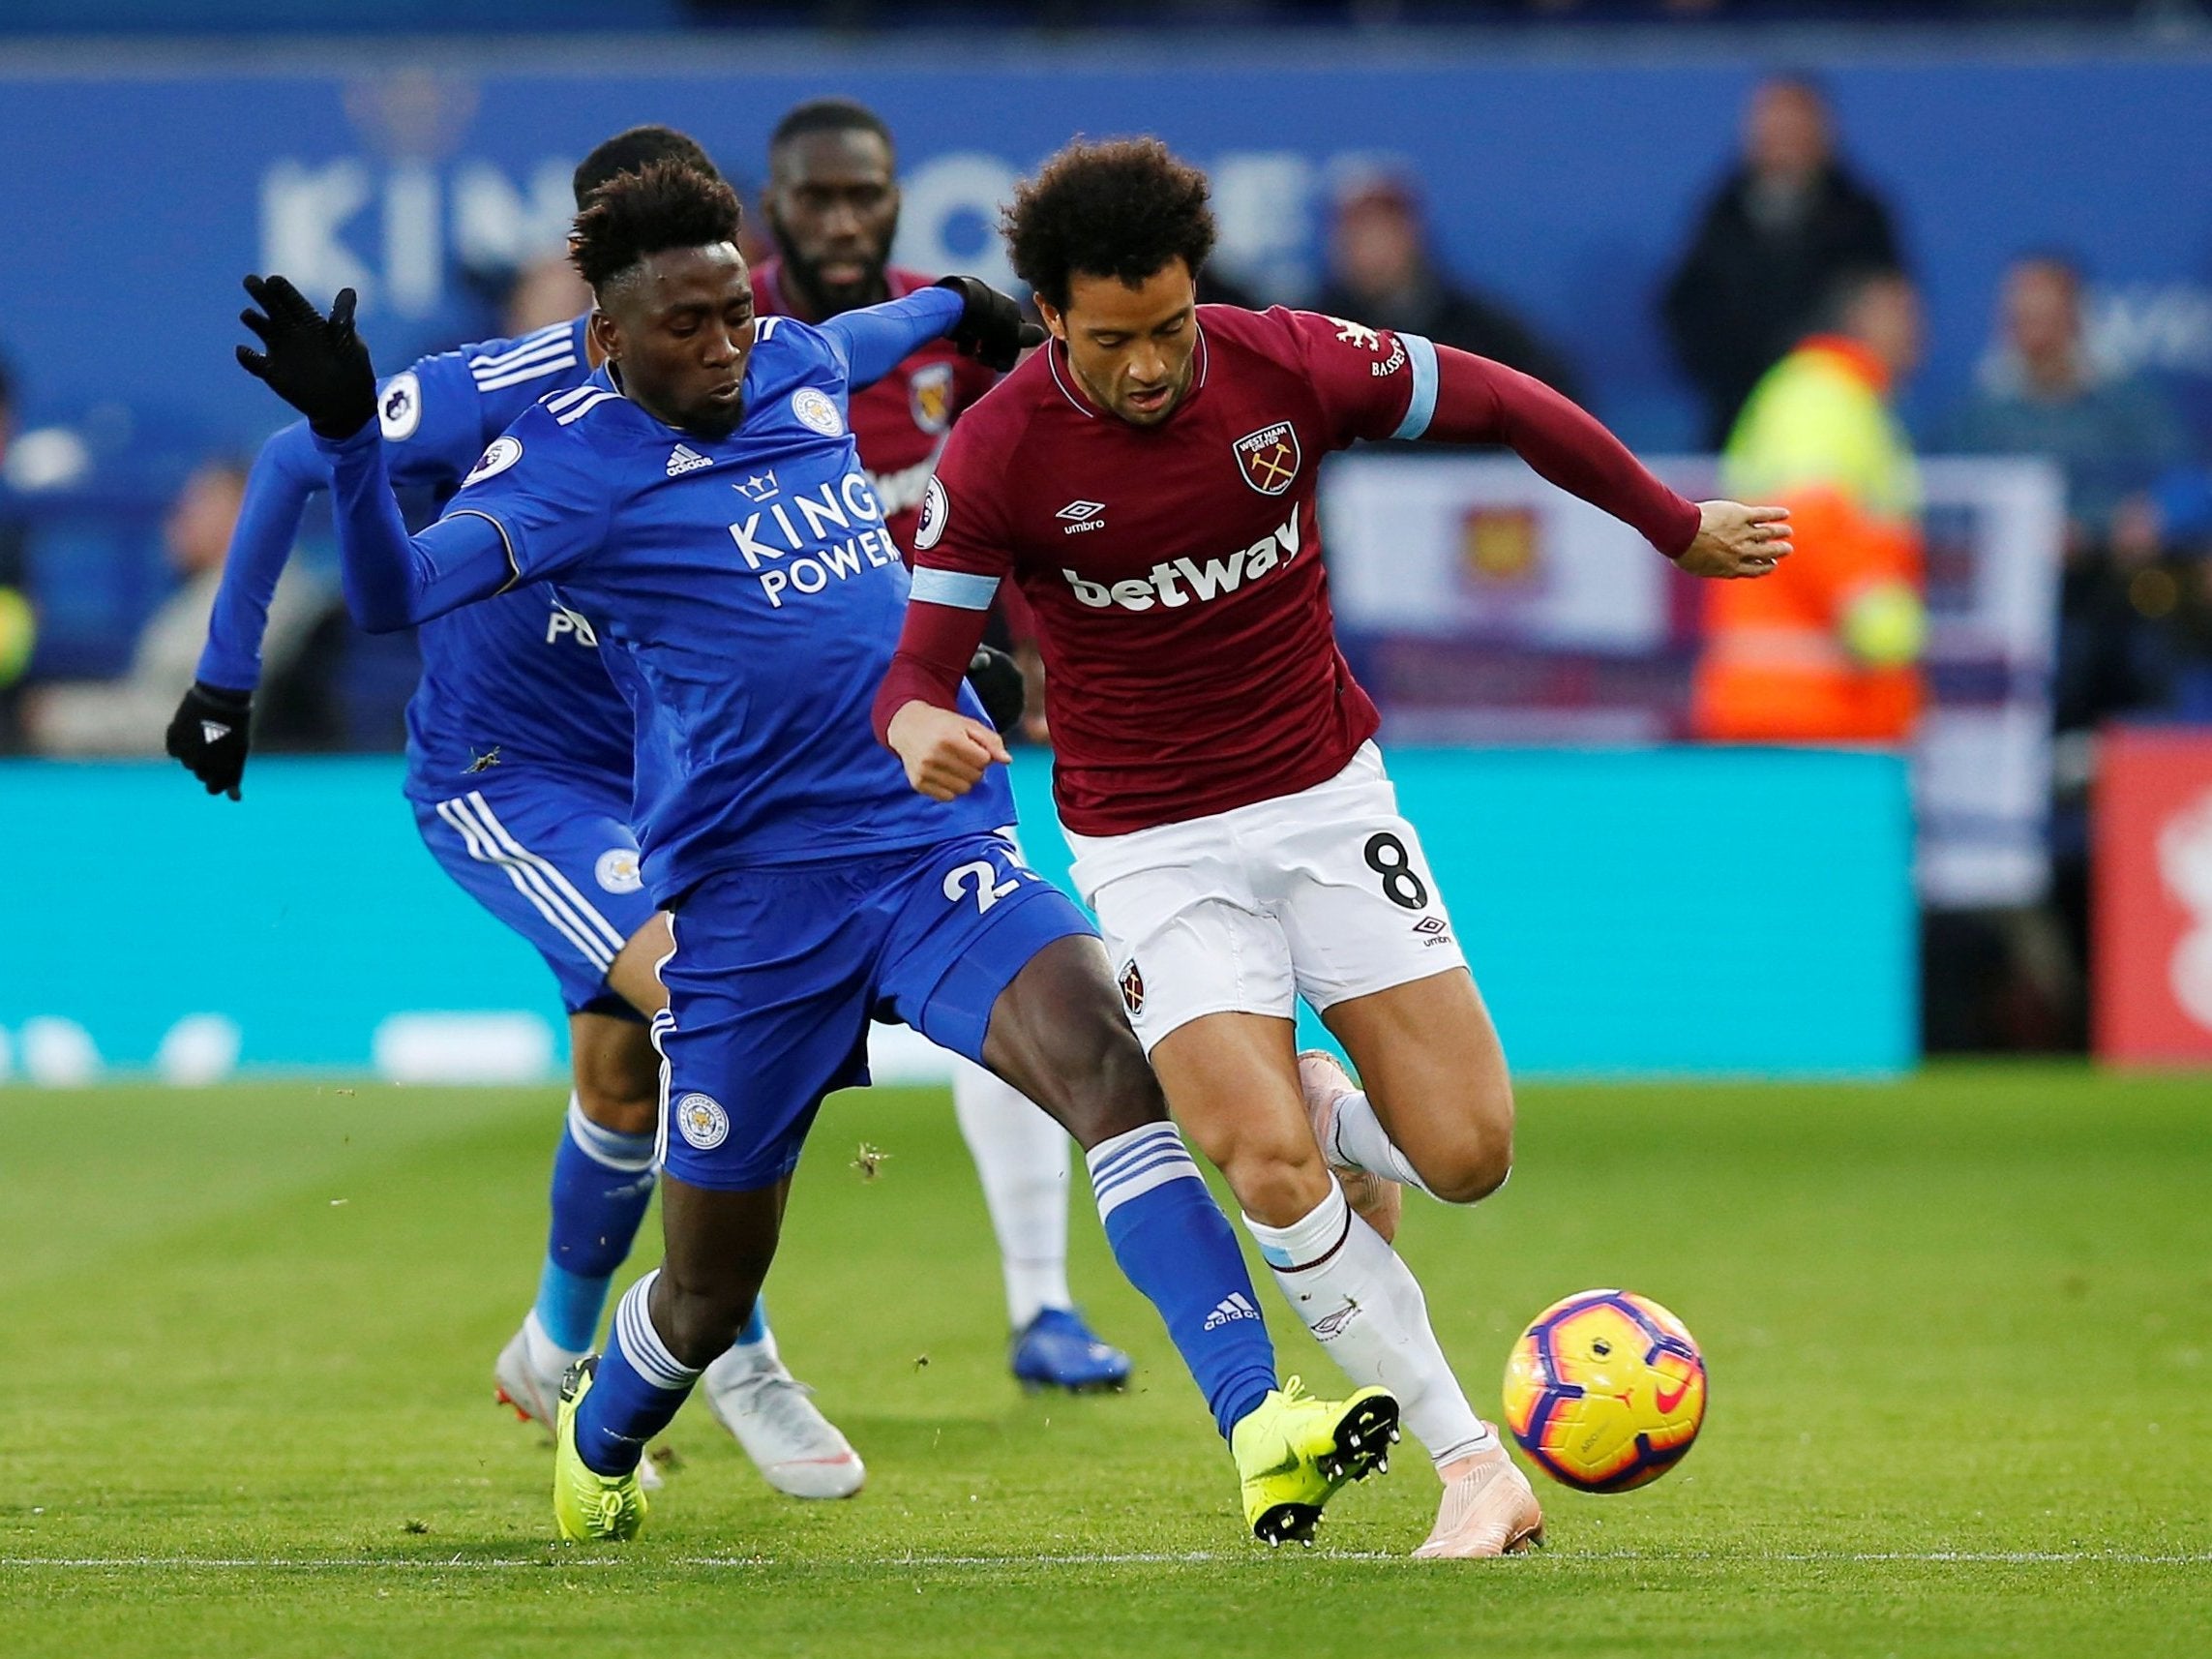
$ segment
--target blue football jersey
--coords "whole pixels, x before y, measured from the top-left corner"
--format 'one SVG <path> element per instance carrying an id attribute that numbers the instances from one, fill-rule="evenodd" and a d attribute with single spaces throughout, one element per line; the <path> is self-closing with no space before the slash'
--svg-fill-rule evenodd
<path id="1" fill-rule="evenodd" d="M 744 420 L 727 439 L 706 439 L 665 425 L 625 397 L 607 372 L 540 401 L 491 446 L 446 512 L 482 516 L 497 528 L 521 582 L 552 581 L 560 602 L 587 623 L 637 721 L 634 814 L 649 890 L 665 904 L 718 868 L 814 861 L 918 847 L 1012 823 L 1015 811 L 1002 768 L 954 803 L 936 803 L 911 790 L 899 762 L 873 739 L 869 709 L 896 648 L 910 582 L 847 427 L 850 365 L 837 337 L 789 318 L 762 317 L 744 379 Z M 981 708 L 964 685 L 962 708 L 981 719 Z"/>
<path id="2" fill-rule="evenodd" d="M 423 623 L 418 633 L 423 676 L 407 709 L 409 796 L 429 801 L 454 795 L 475 767 L 521 764 L 628 777 L 632 769 L 633 722 L 628 705 L 608 675 L 592 629 L 541 584 L 531 584 Z M 547 393 L 576 386 L 591 374 L 584 344 L 584 317 L 510 340 L 486 341 L 424 359 L 379 387 L 379 418 L 389 473 L 395 486 L 423 486 L 448 496 L 499 434 Z"/>

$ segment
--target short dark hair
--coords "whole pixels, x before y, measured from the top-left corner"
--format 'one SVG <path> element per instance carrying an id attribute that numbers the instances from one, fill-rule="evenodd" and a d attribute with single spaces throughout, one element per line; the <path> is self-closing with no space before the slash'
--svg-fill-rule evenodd
<path id="1" fill-rule="evenodd" d="M 602 185 L 575 220 L 569 257 L 594 291 L 651 255 L 673 249 L 704 247 L 736 240 L 742 215 L 736 196 L 727 183 L 676 161 L 658 161 L 638 171 L 620 173 Z"/>
<path id="2" fill-rule="evenodd" d="M 1216 231 L 1204 172 L 1177 159 L 1159 139 L 1147 137 L 1091 143 L 1079 138 L 1049 159 L 1033 178 L 1020 183 L 1001 224 L 1017 275 L 1055 308 L 1065 308 L 1073 276 L 1113 277 L 1133 287 L 1181 257 L 1195 278 L 1214 246 Z"/>
<path id="3" fill-rule="evenodd" d="M 895 154 L 895 144 L 887 124 L 875 111 L 857 101 L 841 97 L 822 97 L 802 102 L 785 113 L 771 133 L 768 147 L 771 155 L 791 140 L 815 133 L 867 132 L 876 136 Z"/>
<path id="4" fill-rule="evenodd" d="M 572 181 L 575 202 L 580 210 L 587 205 L 593 193 L 620 174 L 636 172 L 656 162 L 676 162 L 715 179 L 722 176 L 703 147 L 686 134 L 664 125 L 650 124 L 634 127 L 601 142 L 576 167 Z"/>

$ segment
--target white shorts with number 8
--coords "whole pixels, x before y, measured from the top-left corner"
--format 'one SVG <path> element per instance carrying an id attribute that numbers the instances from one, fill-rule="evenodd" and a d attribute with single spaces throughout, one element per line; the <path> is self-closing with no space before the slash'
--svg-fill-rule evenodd
<path id="1" fill-rule="evenodd" d="M 1181 1024 L 1214 1012 L 1239 1011 L 1291 1018 L 1300 996 L 1317 1010 L 1466 965 L 1414 827 L 1401 817 L 1378 750 L 1370 741 L 1338 775 L 1304 791 L 1209 816 L 1115 836 L 1067 836 L 1077 858 L 1070 874 L 1082 897 L 1096 913 L 1133 1026 L 1148 1051 Z"/>

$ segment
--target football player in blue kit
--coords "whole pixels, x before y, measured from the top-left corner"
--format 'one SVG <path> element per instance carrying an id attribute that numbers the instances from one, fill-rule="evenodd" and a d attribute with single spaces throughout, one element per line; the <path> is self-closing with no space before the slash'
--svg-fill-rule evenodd
<path id="1" fill-rule="evenodd" d="M 565 1369 L 593 1346 L 613 1274 L 628 1254 L 654 1190 L 660 1063 L 644 1023 L 666 1001 L 651 964 L 668 950 L 666 927 L 643 890 L 630 820 L 634 720 L 600 661 L 592 629 L 537 583 L 426 623 L 420 633 L 423 677 L 408 706 L 406 791 L 427 848 L 457 884 L 537 949 L 554 975 L 569 1017 L 574 1087 L 553 1165 L 548 1245 L 534 1306 L 493 1366 L 499 1400 L 552 1429 Z M 168 730 L 168 748 L 214 793 L 238 798 L 268 607 L 312 494 L 329 487 L 329 466 L 302 422 L 270 438 L 254 465 L 194 684 Z M 428 357 L 380 383 L 376 408 L 393 482 L 449 496 L 494 437 L 544 395 L 581 385 L 597 363 L 583 318 Z M 844 1497 L 860 1489 L 865 1465 L 783 1363 L 762 1305 L 702 1383 L 707 1403 L 775 1488 L 796 1497 Z M 594 148 L 574 174 L 577 203 L 616 174 L 666 160 L 716 173 L 705 152 L 683 133 L 650 125 L 626 131 Z"/>
<path id="2" fill-rule="evenodd" d="M 893 651 L 910 584 L 846 428 L 847 393 L 940 334 L 1003 366 L 1034 336 L 1008 300 L 968 277 L 815 325 L 754 316 L 733 195 L 698 171 L 660 163 L 607 184 L 578 217 L 572 254 L 598 300 L 589 328 L 606 364 L 583 385 L 544 398 L 490 446 L 437 524 L 410 538 L 390 490 L 368 353 L 352 328 L 350 292 L 326 319 L 280 279 L 249 279 L 261 350 L 240 360 L 304 413 L 329 460 L 346 600 L 364 627 L 395 630 L 540 580 L 591 627 L 637 721 L 635 825 L 647 892 L 673 920 L 655 1037 L 664 1058 L 663 1265 L 624 1295 L 605 1351 L 571 1368 L 559 1410 L 553 1507 L 560 1535 L 573 1541 L 633 1537 L 645 1514 L 640 1455 L 747 1320 L 774 1254 L 792 1171 L 823 1096 L 865 1079 L 868 1020 L 900 1020 L 994 1071 L 1050 1111 L 1083 1146 L 1107 1238 L 1126 1278 L 1153 1302 L 1233 1451 L 1248 1523 L 1267 1540 L 1308 1537 L 1332 1493 L 1382 1464 L 1396 1427 L 1395 1400 L 1378 1388 L 1328 1403 L 1275 1380 L 1273 1354 L 1236 1240 L 1190 1160 L 1120 1006 L 1102 946 L 1072 901 L 1026 868 L 1001 831 L 1015 812 L 1001 774 L 950 804 L 919 798 L 871 733 L 868 709 Z M 971 691 L 960 700 L 979 750 L 1004 753 Z"/>

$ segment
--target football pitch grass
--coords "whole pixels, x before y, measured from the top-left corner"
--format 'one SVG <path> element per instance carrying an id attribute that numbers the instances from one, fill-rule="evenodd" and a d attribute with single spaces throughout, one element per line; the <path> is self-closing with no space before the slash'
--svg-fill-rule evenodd
<path id="1" fill-rule="evenodd" d="M 961 1654 L 1569 1655 L 2202 1654 L 2212 1646 L 2212 1089 L 2202 1080 L 2116 1080 L 2073 1068 L 1968 1068 L 1888 1086 L 1527 1087 L 1513 1182 L 1474 1212 L 1410 1202 L 1401 1242 L 1480 1410 L 1495 1416 L 1503 1358 L 1518 1325 L 1562 1293 L 1622 1283 L 1669 1304 L 1702 1340 L 1713 1380 L 1705 1437 L 1678 1471 L 1645 1492 L 1591 1498 L 1540 1484 L 1552 1535 L 1543 1553 L 1497 1563 L 1413 1563 L 1437 1490 L 1416 1447 L 1330 1507 L 1320 1550 L 1267 1553 L 1242 1531 L 1228 1460 L 1151 1312 L 1115 1275 L 1078 1176 L 1073 1277 L 1094 1322 L 1139 1359 L 1126 1396 L 1026 1398 L 1007 1379 L 996 1253 L 944 1095 L 885 1090 L 832 1101 L 806 1155 L 769 1299 L 787 1357 L 870 1463 L 855 1501 L 807 1505 L 774 1496 L 695 1402 L 666 1438 L 676 1460 L 642 1540 L 619 1550 L 551 1545 L 546 1437 L 492 1408 L 489 1368 L 534 1286 L 557 1093 L 269 1082 L 209 1090 L 0 1091 L 0 1268 L 7 1365 L 0 1403 L 0 1652 L 28 1655 Z M 1261 1280 L 1286 1370 L 1335 1377 Z M 870 1180 L 854 1165 L 863 1141 L 886 1154 Z"/>

